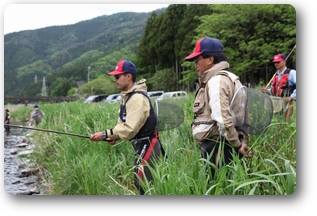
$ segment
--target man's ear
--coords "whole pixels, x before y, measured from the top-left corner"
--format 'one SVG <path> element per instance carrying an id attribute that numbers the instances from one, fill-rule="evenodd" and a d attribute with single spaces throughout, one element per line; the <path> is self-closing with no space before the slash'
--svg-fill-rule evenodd
<path id="1" fill-rule="evenodd" d="M 209 59 L 208 63 L 209 65 L 213 65 L 214 63 L 214 57 L 212 56 L 207 59 Z"/>
<path id="2" fill-rule="evenodd" d="M 132 74 L 130 73 L 127 74 L 128 77 L 128 81 L 132 80 Z"/>

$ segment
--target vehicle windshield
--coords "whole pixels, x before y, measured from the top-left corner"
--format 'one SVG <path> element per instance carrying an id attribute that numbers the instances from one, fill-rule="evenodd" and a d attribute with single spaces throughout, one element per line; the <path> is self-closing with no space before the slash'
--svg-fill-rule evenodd
<path id="1" fill-rule="evenodd" d="M 85 100 L 88 101 L 92 101 L 98 96 L 90 96 Z"/>
<path id="2" fill-rule="evenodd" d="M 172 95 L 172 93 L 165 93 L 161 96 L 164 98 L 170 98 Z"/>
<path id="3" fill-rule="evenodd" d="M 111 95 L 113 96 L 109 96 L 106 100 L 106 101 L 110 101 L 115 99 L 120 95 Z"/>

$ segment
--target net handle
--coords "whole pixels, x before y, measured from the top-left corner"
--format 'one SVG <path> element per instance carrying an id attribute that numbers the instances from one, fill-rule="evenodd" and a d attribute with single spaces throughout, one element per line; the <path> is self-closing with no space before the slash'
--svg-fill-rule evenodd
<path id="1" fill-rule="evenodd" d="M 157 117 L 157 122 L 159 118 L 158 102 L 157 99 L 156 101 L 155 99 L 155 105 Z"/>

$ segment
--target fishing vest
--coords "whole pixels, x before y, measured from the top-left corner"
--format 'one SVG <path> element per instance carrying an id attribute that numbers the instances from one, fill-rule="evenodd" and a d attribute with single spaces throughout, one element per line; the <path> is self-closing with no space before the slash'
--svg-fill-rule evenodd
<path id="1" fill-rule="evenodd" d="M 156 131 L 155 128 L 157 125 L 158 120 L 151 103 L 150 99 L 145 91 L 135 91 L 130 94 L 124 104 L 121 104 L 119 116 L 123 123 L 124 122 L 126 121 L 127 110 L 126 112 L 126 104 L 133 95 L 137 93 L 142 94 L 148 98 L 150 105 L 150 114 L 148 118 L 143 126 L 135 136 L 133 139 L 137 139 L 149 136 L 153 134 Z"/>
<path id="2" fill-rule="evenodd" d="M 289 78 L 289 74 L 291 70 L 292 69 L 287 68 L 281 78 L 279 82 L 278 79 L 278 75 L 275 76 L 272 82 L 272 95 L 274 96 L 278 96 L 282 97 L 289 96 L 296 88 L 296 86 L 291 86 L 293 87 L 289 88 L 288 80 Z"/>
<path id="3" fill-rule="evenodd" d="M 194 112 L 194 120 L 192 126 L 193 135 L 197 143 L 198 143 L 207 138 L 211 138 L 219 135 L 219 129 L 215 121 L 211 119 L 211 115 L 212 111 L 209 105 L 209 98 L 208 93 L 206 89 L 206 83 L 202 83 L 198 88 L 195 95 Z M 223 75 L 229 77 L 232 83 L 236 83 L 239 78 L 231 72 L 225 70 L 221 70 L 214 74 L 209 80 L 218 75 Z M 240 86 L 236 84 L 232 97 L 238 88 L 243 85 L 240 84 Z"/>

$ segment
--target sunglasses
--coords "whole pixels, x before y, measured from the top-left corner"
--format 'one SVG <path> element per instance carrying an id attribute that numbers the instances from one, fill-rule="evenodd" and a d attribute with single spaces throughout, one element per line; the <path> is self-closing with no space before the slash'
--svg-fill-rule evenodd
<path id="1" fill-rule="evenodd" d="M 119 79 L 121 79 L 119 78 L 125 74 L 120 74 L 118 75 L 114 75 L 114 78 L 118 80 Z"/>

